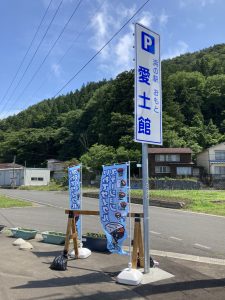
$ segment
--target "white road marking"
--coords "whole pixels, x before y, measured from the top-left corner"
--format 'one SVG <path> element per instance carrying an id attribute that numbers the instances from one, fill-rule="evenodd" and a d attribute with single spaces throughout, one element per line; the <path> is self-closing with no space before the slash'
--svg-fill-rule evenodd
<path id="1" fill-rule="evenodd" d="M 150 231 L 150 233 L 157 235 L 161 235 L 161 233 L 154 231 Z"/>
<path id="2" fill-rule="evenodd" d="M 178 253 L 168 252 L 156 250 L 152 250 L 150 251 L 151 255 L 166 257 L 191 261 L 197 262 L 210 264 L 221 265 L 225 266 L 225 260 L 223 259 L 214 258 L 208 257 L 204 257 L 191 255 Z"/>
<path id="3" fill-rule="evenodd" d="M 204 249 L 210 249 L 212 248 L 201 244 L 196 243 L 193 245 Z"/>
<path id="4" fill-rule="evenodd" d="M 171 239 L 179 241 L 182 241 L 182 239 L 172 236 L 170 236 L 170 240 Z"/>
<path id="5" fill-rule="evenodd" d="M 158 256 L 172 258 L 195 262 L 204 263 L 217 265 L 221 265 L 225 266 L 225 259 L 214 258 L 210 257 L 205 257 L 197 256 L 186 254 L 170 252 L 157 250 L 150 250 L 149 255 L 154 256 Z M 123 248 L 128 251 L 129 247 L 128 246 L 124 246 Z"/>

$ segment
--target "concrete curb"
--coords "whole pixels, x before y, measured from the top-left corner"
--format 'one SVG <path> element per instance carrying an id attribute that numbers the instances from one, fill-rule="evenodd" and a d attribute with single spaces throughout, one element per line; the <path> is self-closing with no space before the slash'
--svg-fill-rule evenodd
<path id="1" fill-rule="evenodd" d="M 186 202 L 178 201 L 170 201 L 154 199 L 151 199 L 150 202 L 150 206 L 154 206 L 167 208 L 178 209 L 184 208 L 186 204 L 184 203 Z M 93 198 L 97 198 L 98 200 L 99 194 L 100 193 L 94 192 L 84 192 L 83 195 L 85 197 Z M 140 204 L 142 204 L 142 198 L 134 197 L 131 198 L 131 203 Z"/>

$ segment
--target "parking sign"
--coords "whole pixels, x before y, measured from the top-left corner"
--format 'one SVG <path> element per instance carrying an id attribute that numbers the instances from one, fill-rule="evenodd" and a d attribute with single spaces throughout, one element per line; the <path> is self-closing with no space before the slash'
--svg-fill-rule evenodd
<path id="1" fill-rule="evenodd" d="M 134 138 L 136 142 L 151 144 L 162 145 L 162 111 L 161 88 L 161 75 L 160 52 L 160 39 L 159 35 L 140 24 L 136 23 L 135 26 L 135 42 L 136 56 L 135 79 L 135 119 Z"/>

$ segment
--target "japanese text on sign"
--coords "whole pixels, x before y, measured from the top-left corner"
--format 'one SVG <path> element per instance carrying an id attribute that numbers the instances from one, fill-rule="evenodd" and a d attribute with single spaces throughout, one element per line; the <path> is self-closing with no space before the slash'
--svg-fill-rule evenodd
<path id="1" fill-rule="evenodd" d="M 123 241 L 127 238 L 126 225 L 126 219 L 128 212 L 127 180 L 127 164 L 122 164 L 120 165 L 108 166 L 104 166 L 102 174 L 99 198 L 100 218 L 102 225 L 107 237 L 107 246 L 110 251 L 114 253 L 123 254 L 127 254 L 122 248 Z"/>
<path id="2" fill-rule="evenodd" d="M 69 188 L 70 208 L 72 210 L 80 210 L 81 206 L 81 186 L 80 173 L 81 169 L 80 166 L 76 166 L 68 168 L 68 172 Z M 81 223 L 80 216 L 78 216 L 76 222 L 76 227 L 78 234 L 79 238 L 81 238 Z"/>
<path id="3" fill-rule="evenodd" d="M 162 112 L 161 89 L 161 84 L 159 42 L 160 42 L 159 35 L 139 24 L 135 24 L 136 52 L 135 84 L 135 141 L 145 143 L 162 145 Z"/>

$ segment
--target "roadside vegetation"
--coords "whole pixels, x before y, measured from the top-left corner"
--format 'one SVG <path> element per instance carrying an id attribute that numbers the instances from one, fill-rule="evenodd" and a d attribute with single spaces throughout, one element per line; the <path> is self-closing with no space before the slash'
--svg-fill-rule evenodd
<path id="1" fill-rule="evenodd" d="M 60 184 L 55 182 L 56 181 L 51 181 L 49 185 L 37 186 L 21 186 L 17 189 L 22 190 L 29 190 L 46 191 L 59 191 L 66 190 L 67 188 Z"/>
<path id="2" fill-rule="evenodd" d="M 179 201 L 185 203 L 185 210 L 196 212 L 206 213 L 220 215 L 225 216 L 225 191 L 221 190 L 150 190 L 149 194 L 151 199 L 156 199 L 168 201 Z M 21 187 L 18 189 L 27 190 L 52 191 L 59 191 L 66 190 L 69 188 L 52 181 L 49 186 L 37 186 Z M 131 190 L 131 197 L 140 197 L 140 204 L 142 197 L 142 190 L 138 190 L 134 189 L 136 190 Z M 83 187 L 83 192 L 91 192 L 98 193 L 99 189 L 91 186 L 85 187 Z"/>
<path id="3" fill-rule="evenodd" d="M 181 201 L 186 203 L 185 209 L 195 212 L 207 213 L 212 214 L 221 215 L 225 216 L 225 191 L 219 190 L 221 191 L 215 190 L 150 190 L 150 198 L 157 199 L 175 201 Z M 135 197 L 136 196 L 142 196 L 142 190 L 132 190 L 131 195 Z"/>
<path id="4" fill-rule="evenodd" d="M 32 203 L 27 201 L 23 201 L 21 200 L 15 199 L 1 195 L 0 196 L 0 208 L 4 208 L 19 207 L 23 207 L 32 206 Z"/>

